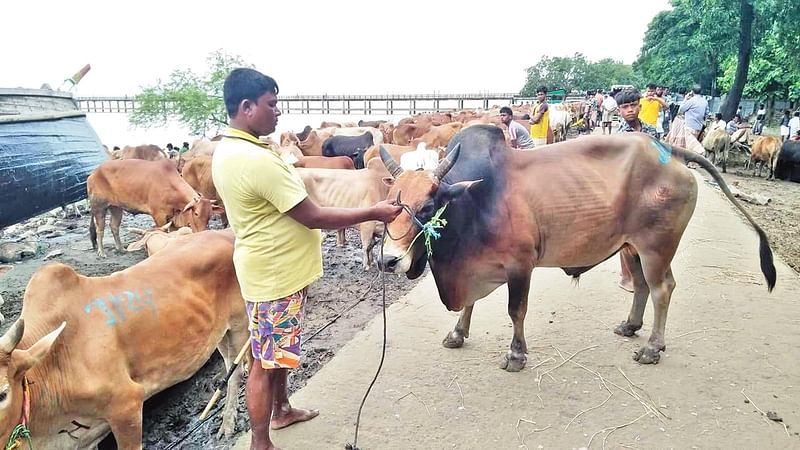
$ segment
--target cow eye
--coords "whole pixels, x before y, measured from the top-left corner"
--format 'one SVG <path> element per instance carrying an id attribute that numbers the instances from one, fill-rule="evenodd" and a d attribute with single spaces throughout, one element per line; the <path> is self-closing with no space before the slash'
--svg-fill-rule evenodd
<path id="1" fill-rule="evenodd" d="M 432 215 L 434 211 L 434 207 L 432 203 L 428 203 L 421 207 L 418 213 L 418 216 L 427 217 L 431 216 Z"/>
<path id="2" fill-rule="evenodd" d="M 7 392 L 0 392 L 0 402 L 2 402 L 6 400 L 7 396 Z"/>

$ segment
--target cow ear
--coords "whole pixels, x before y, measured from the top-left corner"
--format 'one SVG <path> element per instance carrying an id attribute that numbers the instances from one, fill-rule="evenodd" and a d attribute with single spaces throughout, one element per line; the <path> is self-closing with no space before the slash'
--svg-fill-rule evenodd
<path id="1" fill-rule="evenodd" d="M 439 188 L 440 199 L 444 202 L 448 202 L 459 197 L 471 189 L 479 185 L 484 180 L 480 179 L 481 180 L 465 181 L 459 182 L 449 185 L 444 185 Z"/>
<path id="2" fill-rule="evenodd" d="M 392 177 L 384 177 L 383 176 L 382 181 L 386 186 L 393 186 L 395 182 L 395 179 Z"/>
<path id="3" fill-rule="evenodd" d="M 39 363 L 45 358 L 52 348 L 55 342 L 66 326 L 66 322 L 62 322 L 58 328 L 41 338 L 27 350 L 21 350 L 17 349 L 12 352 L 11 357 L 12 364 L 17 374 L 23 374 Z"/>

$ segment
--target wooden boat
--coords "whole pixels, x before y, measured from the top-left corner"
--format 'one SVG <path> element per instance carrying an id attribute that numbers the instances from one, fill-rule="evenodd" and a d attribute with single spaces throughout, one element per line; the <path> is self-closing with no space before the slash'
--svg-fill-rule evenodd
<path id="1" fill-rule="evenodd" d="M 0 228 L 13 224 L 51 210 L 86 198 L 86 178 L 107 156 L 98 137 L 70 93 L 43 89 L 0 89 Z"/>

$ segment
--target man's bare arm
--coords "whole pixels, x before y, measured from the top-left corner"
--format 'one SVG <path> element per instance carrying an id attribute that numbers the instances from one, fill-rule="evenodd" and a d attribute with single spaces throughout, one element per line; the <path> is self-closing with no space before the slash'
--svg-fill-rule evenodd
<path id="1" fill-rule="evenodd" d="M 389 201 L 382 201 L 369 208 L 350 208 L 320 207 L 307 197 L 286 213 L 298 222 L 311 229 L 337 229 L 372 220 L 391 222 L 402 210 L 401 207 L 392 205 Z"/>

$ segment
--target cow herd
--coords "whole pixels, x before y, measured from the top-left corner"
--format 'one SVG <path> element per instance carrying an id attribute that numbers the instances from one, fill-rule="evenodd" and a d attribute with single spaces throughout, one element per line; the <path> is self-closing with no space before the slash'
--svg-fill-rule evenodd
<path id="1" fill-rule="evenodd" d="M 639 328 L 647 294 L 658 295 L 659 325 L 640 356 L 642 362 L 656 362 L 663 345 L 663 324 L 673 284 L 669 265 L 683 230 L 692 213 L 696 192 L 684 187 L 692 182 L 678 162 L 662 162 L 664 149 L 641 137 L 584 138 L 532 152 L 513 152 L 504 145 L 505 131 L 497 113 L 465 112 L 420 114 L 397 122 L 363 121 L 351 124 L 323 122 L 320 127 L 282 133 L 278 142 L 262 137 L 287 163 L 295 165 L 312 200 L 322 206 L 355 207 L 371 205 L 390 196 L 401 196 L 423 219 L 452 199 L 450 236 L 435 244 L 432 265 L 442 299 L 449 309 L 462 310 L 462 319 L 445 340 L 446 346 L 459 346 L 467 336 L 473 301 L 508 280 L 513 303 L 514 336 L 506 362 L 508 371 L 525 367 L 525 341 L 522 327 L 532 266 L 561 267 L 575 277 L 621 249 L 636 246 L 641 254 L 629 256 L 634 265 L 645 263 L 645 273 L 638 279 L 633 311 L 620 333 L 629 335 Z M 104 277 L 85 277 L 64 264 L 45 265 L 34 274 L 26 289 L 21 317 L 0 339 L 0 375 L 8 379 L 0 394 L 0 439 L 7 440 L 17 425 L 24 422 L 30 428 L 35 448 L 92 448 L 111 431 L 121 449 L 141 449 L 143 401 L 194 374 L 217 349 L 228 367 L 248 338 L 247 318 L 232 260 L 234 237 L 230 229 L 208 230 L 209 218 L 219 213 L 225 227 L 224 205 L 219 201 L 211 176 L 211 161 L 218 139 L 196 141 L 191 149 L 172 160 L 157 146 L 128 147 L 114 152 L 87 178 L 91 242 L 99 257 L 106 257 L 103 242 L 106 212 L 111 212 L 110 226 L 117 251 L 124 251 L 119 233 L 124 211 L 150 214 L 156 227 L 136 232 L 142 237 L 127 250 L 147 249 L 148 258 L 126 269 Z M 603 210 L 607 197 L 655 189 L 678 213 L 662 234 L 654 235 L 647 221 L 662 210 L 643 204 L 640 214 L 628 214 L 623 229 L 614 224 L 622 209 Z M 386 243 L 387 260 L 378 262 L 382 270 L 420 276 L 427 260 L 407 237 Z M 381 222 L 360 223 L 363 270 L 371 270 L 374 239 L 384 231 Z M 403 165 L 416 152 L 434 155 L 439 167 L 423 172 Z M 637 179 L 643 185 L 624 185 L 631 177 L 609 177 L 634 166 L 650 168 L 652 177 Z M 220 435 L 231 435 L 235 429 L 236 401 L 225 403 Z M 554 108 L 556 123 L 556 141 L 565 139 L 571 111 Z M 576 199 L 582 188 L 581 174 L 595 174 L 596 198 Z M 572 187 L 551 198 L 539 194 L 548 187 L 547 176 Z M 236 398 L 243 373 L 238 368 L 228 386 L 227 399 Z M 396 237 L 414 224 L 403 215 L 389 226 Z M 603 223 L 608 237 L 601 244 L 590 238 Z M 468 266 L 476 277 L 459 277 L 451 271 Z M 573 205 L 574 217 L 563 216 L 561 205 Z M 677 188 L 662 192 L 655 181 Z M 578 223 L 585 235 L 568 231 Z M 657 270 L 648 267 L 649 261 L 660 261 Z M 336 243 L 345 245 L 341 229 Z M 464 245 L 463 237 L 472 238 L 473 245 Z M 455 164 L 461 148 L 463 162 Z"/>

